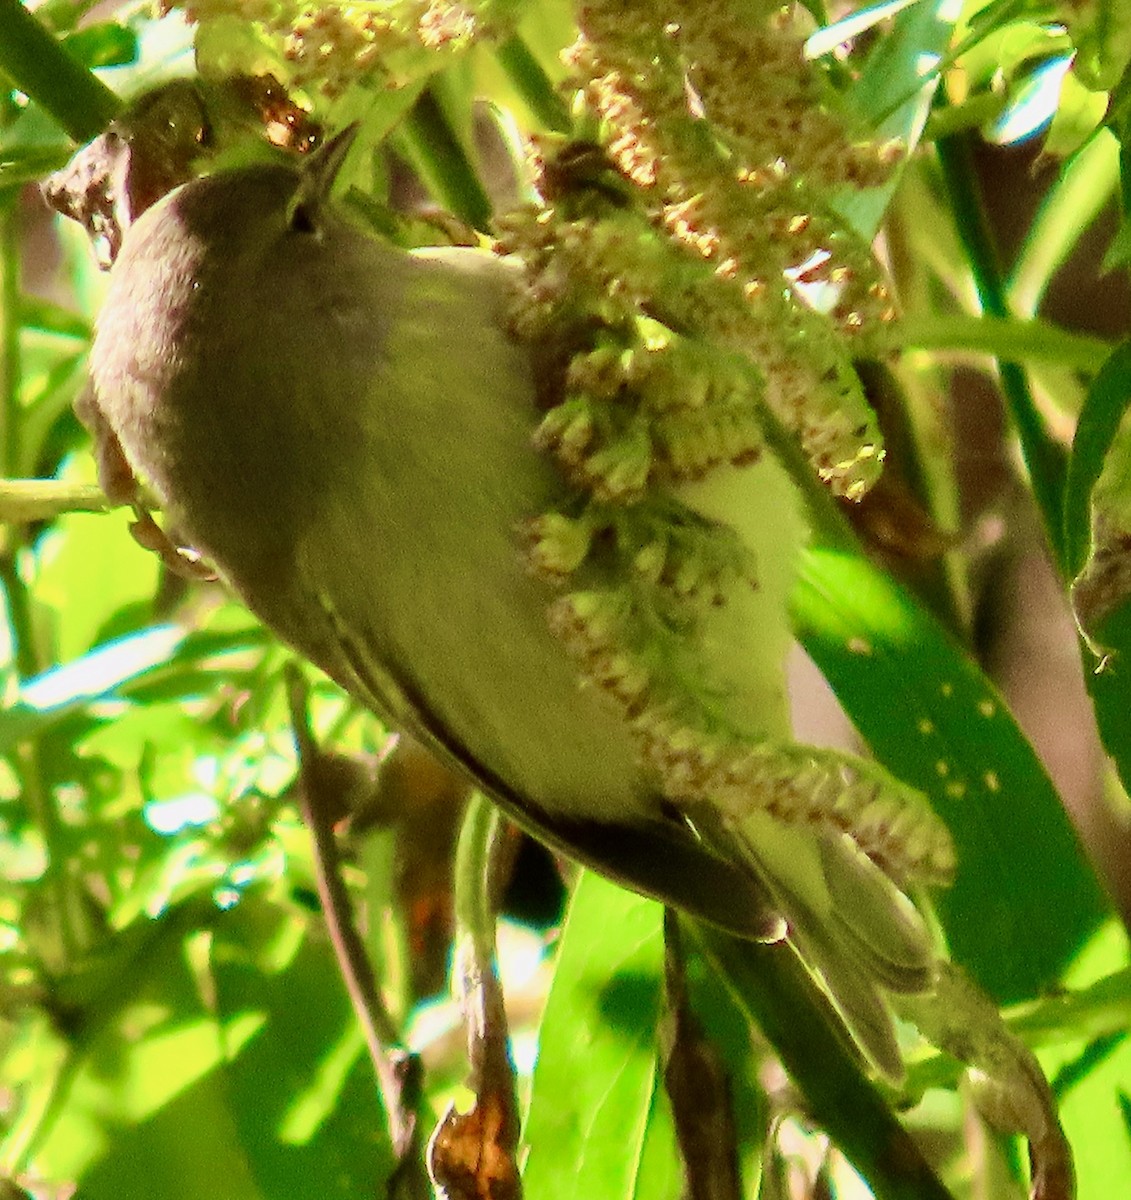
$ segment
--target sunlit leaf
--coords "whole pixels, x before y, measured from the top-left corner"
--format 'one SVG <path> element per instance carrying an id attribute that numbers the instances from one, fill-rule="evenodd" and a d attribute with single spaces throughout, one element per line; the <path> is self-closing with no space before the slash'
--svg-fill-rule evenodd
<path id="1" fill-rule="evenodd" d="M 221 1031 L 202 1000 L 184 952 L 197 910 L 189 909 L 171 914 L 151 927 L 144 938 L 122 943 L 134 950 L 89 998 L 81 1014 L 78 1035 L 41 1064 L 46 1107 L 25 1106 L 5 1145 L 10 1156 L 18 1145 L 23 1159 L 40 1178 L 61 1181 L 79 1179 L 79 1196 L 94 1198 L 157 1194 L 165 1195 L 220 1194 L 242 1200 L 259 1200 L 261 1194 L 251 1183 L 234 1133 L 229 1098 L 218 1070 L 222 1060 Z"/>
<path id="2" fill-rule="evenodd" d="M 1046 194 L 1036 217 L 1028 229 L 1008 283 L 1010 307 L 1020 315 L 1029 316 L 1036 312 L 1053 276 L 1111 196 L 1118 178 L 1118 143 L 1108 130 L 1101 130 L 1065 166 L 1059 178 Z"/>
<path id="3" fill-rule="evenodd" d="M 662 952 L 662 911 L 659 905 L 634 896 L 586 872 L 574 892 L 558 952 L 552 988 L 542 1020 L 538 1058 L 523 1135 L 528 1158 L 523 1172 L 524 1188 L 531 1196 L 572 1198 L 584 1194 L 633 1198 L 658 1081 L 654 1030 L 659 1011 Z M 650 1172 L 659 1148 L 649 1147 Z"/>
<path id="4" fill-rule="evenodd" d="M 1049 777 L 991 683 L 940 627 L 898 584 L 861 556 L 816 547 L 806 552 L 792 603 L 799 639 L 831 684 L 852 721 L 878 758 L 897 776 L 925 791 L 950 830 L 959 860 L 956 882 L 936 899 L 954 956 L 999 1000 L 1022 999 L 1050 985 L 1107 908 L 1107 902 L 1075 836 Z"/>

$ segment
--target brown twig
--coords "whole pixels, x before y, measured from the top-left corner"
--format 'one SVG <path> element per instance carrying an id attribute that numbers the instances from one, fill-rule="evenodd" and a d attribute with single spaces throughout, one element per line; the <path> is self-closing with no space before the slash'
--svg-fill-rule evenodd
<path id="1" fill-rule="evenodd" d="M 331 808 L 320 801 L 323 784 L 319 769 L 322 756 L 309 727 L 307 683 L 293 663 L 287 670 L 287 697 L 299 756 L 301 811 L 313 839 L 315 876 L 326 925 L 351 1003 L 363 1030 L 384 1107 L 396 1163 L 386 1189 L 387 1200 L 424 1200 L 433 1194 L 423 1161 L 420 1133 L 421 1071 L 418 1057 L 406 1048 L 381 996 L 368 956 L 355 924 L 349 898 L 342 876 L 340 855 L 332 823 L 323 816 Z"/>
<path id="2" fill-rule="evenodd" d="M 730 1083 L 725 1064 L 713 1044 L 707 1039 L 692 1009 L 687 992 L 685 953 L 676 912 L 665 908 L 664 929 L 664 1009 L 659 1030 L 664 1083 L 670 1099 L 684 1175 L 684 1200 L 740 1200 L 743 1195 L 739 1171 L 738 1142 Z"/>

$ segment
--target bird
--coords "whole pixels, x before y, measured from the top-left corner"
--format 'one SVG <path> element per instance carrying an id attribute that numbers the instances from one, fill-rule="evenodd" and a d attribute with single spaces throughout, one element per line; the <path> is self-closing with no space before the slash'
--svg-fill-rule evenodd
<path id="1" fill-rule="evenodd" d="M 665 790 L 616 700 L 579 678 L 578 663 L 546 618 L 555 590 L 524 560 L 521 531 L 533 517 L 568 503 L 573 484 L 532 441 L 540 418 L 537 350 L 514 335 L 511 317 L 519 266 L 481 246 L 404 249 L 376 236 L 330 194 L 354 136 L 348 129 L 302 160 L 218 171 L 183 184 L 146 211 L 126 232 L 97 322 L 81 416 L 102 442 L 102 484 L 118 498 L 135 499 L 139 479 L 192 548 L 268 628 L 391 726 L 410 733 L 541 841 L 614 880 L 746 939 L 791 940 L 877 1071 L 898 1079 L 902 1063 L 885 996 L 929 988 L 937 953 L 925 920 L 897 883 L 844 829 L 793 825 L 753 806 L 689 802 Z M 782 602 L 785 578 L 744 590 L 710 617 L 705 644 L 720 695 L 752 738 L 789 736 L 777 718 L 762 730 L 753 714 L 782 700 L 778 646 L 759 648 L 759 605 Z M 722 484 L 679 487 L 679 501 L 749 543 L 769 524 L 798 532 L 804 523 L 772 463 L 727 468 Z"/>

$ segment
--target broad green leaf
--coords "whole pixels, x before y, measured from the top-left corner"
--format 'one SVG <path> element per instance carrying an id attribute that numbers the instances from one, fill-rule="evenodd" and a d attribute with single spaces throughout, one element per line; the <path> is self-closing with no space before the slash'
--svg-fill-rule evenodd
<path id="1" fill-rule="evenodd" d="M 159 563 L 155 555 L 142 552 L 125 529 L 131 514 L 124 511 L 110 514 L 71 513 L 59 519 L 37 544 L 38 576 L 36 583 L 36 596 L 53 617 L 55 652 L 62 663 L 78 657 L 94 645 L 103 626 L 123 607 L 152 599 L 157 587 Z"/>
<path id="2" fill-rule="evenodd" d="M 633 1193 L 634 1200 L 667 1200 L 681 1195 L 683 1183 L 683 1169 L 676 1150 L 676 1137 L 670 1099 L 657 1074 L 657 1085 L 654 1089 L 639 1160 L 639 1166 Z"/>
<path id="3" fill-rule="evenodd" d="M 586 872 L 574 892 L 559 948 L 553 983 L 541 1025 L 539 1051 L 523 1133 L 526 1161 L 523 1177 L 525 1193 L 540 1200 L 586 1196 L 627 1200 L 635 1196 L 658 1078 L 655 1028 L 660 1009 L 662 950 L 662 908 Z M 646 1162 L 651 1175 L 657 1147 L 650 1146 Z"/>
<path id="4" fill-rule="evenodd" d="M 1048 775 L 992 685 L 975 664 L 905 590 L 858 553 L 815 547 L 805 551 L 792 605 L 798 637 L 830 683 L 852 721 L 880 761 L 899 777 L 924 791 L 950 829 L 958 856 L 956 883 L 936 898 L 954 957 L 999 1001 L 1023 999 L 1050 985 L 1107 909 L 1107 901 L 1083 853 Z"/>

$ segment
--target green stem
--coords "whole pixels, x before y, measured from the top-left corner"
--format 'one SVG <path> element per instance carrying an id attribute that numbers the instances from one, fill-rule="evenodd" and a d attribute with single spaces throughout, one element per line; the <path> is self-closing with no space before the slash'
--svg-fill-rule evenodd
<path id="1" fill-rule="evenodd" d="M 0 198 L 0 474 L 7 478 L 17 473 L 17 465 L 20 459 L 19 429 L 21 375 L 20 346 L 20 256 L 19 217 L 16 194 L 11 193 Z"/>
<path id="2" fill-rule="evenodd" d="M 506 827 L 498 808 L 482 794 L 476 791 L 471 794 L 463 819 L 458 842 L 454 874 L 454 898 L 457 927 L 471 938 L 477 960 L 489 963 L 495 954 L 496 918 L 496 897 L 495 874 L 501 840 L 505 835 Z"/>
<path id="3" fill-rule="evenodd" d="M 1101 979 L 1083 990 L 1043 997 L 1038 1000 L 1011 1007 L 1002 1012 L 1002 1020 L 1010 1032 L 1033 1050 L 1085 1040 L 1105 1045 L 1110 1039 L 1125 1037 L 1131 1024 L 1131 969 L 1125 969 Z M 964 1070 L 963 1065 L 947 1054 L 938 1052 L 909 1065 L 907 1089 L 912 1095 L 919 1095 L 932 1088 L 951 1089 L 956 1086 Z"/>
<path id="4" fill-rule="evenodd" d="M 907 1131 L 902 1127 L 839 1033 L 839 1023 L 788 942 L 767 944 L 742 941 L 698 923 L 689 929 L 747 1017 L 762 1031 L 804 1097 L 809 1115 L 825 1130 L 867 1182 L 878 1200 L 953 1200 L 942 1184 Z"/>
<path id="5" fill-rule="evenodd" d="M 1024 459 L 1054 559 L 1062 575 L 1066 568 L 1062 512 L 1067 470 L 1067 452 L 1052 436 L 1033 399 L 1024 370 L 1016 362 L 999 360 L 999 372 L 1006 403 L 1019 437 Z M 1004 278 L 1000 268 L 994 237 L 976 185 L 976 170 L 968 134 L 941 139 L 936 146 L 959 237 L 971 267 L 983 311 L 991 317 L 1004 318 L 1010 316 Z"/>
<path id="6" fill-rule="evenodd" d="M 500 1129 L 480 1144 L 479 1151 L 506 1158 L 496 1166 L 497 1178 L 507 1180 L 510 1186 L 498 1185 L 498 1196 L 517 1195 L 519 1172 L 517 1153 L 520 1125 L 514 1068 L 509 1052 L 507 1019 L 501 986 L 495 969 L 496 927 L 499 893 L 498 869 L 506 851 L 507 826 L 499 810 L 480 792 L 471 793 L 461 826 L 455 864 L 455 901 L 456 935 L 453 959 L 453 979 L 466 1029 L 470 1071 L 468 1083 L 476 1095 L 477 1109 L 500 1118 Z M 433 1142 L 432 1170 L 437 1182 L 444 1185 L 453 1166 L 459 1176 L 461 1155 L 451 1156 L 446 1132 L 460 1141 L 468 1137 L 458 1118 L 449 1110 Z M 445 1195 L 455 1189 L 444 1187 Z"/>
<path id="7" fill-rule="evenodd" d="M 115 116 L 120 106 L 120 99 L 83 65 L 73 58 L 18 0 L 0 0 L 0 72 L 9 78 L 14 86 L 47 111 L 76 142 L 86 142 L 97 136 Z"/>

